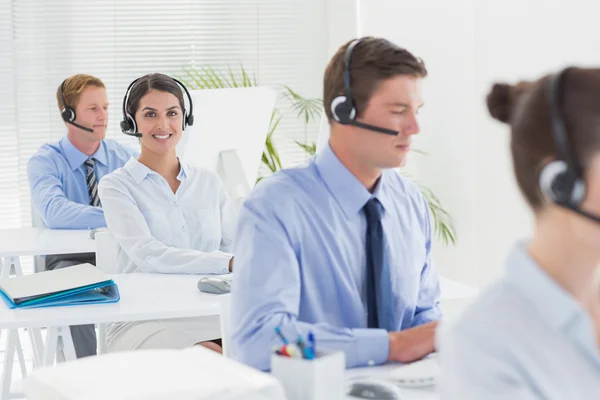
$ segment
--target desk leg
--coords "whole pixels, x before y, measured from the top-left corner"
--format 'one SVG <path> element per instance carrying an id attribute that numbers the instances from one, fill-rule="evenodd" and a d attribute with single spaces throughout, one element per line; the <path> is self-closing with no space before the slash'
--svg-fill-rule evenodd
<path id="1" fill-rule="evenodd" d="M 27 377 L 27 368 L 25 362 L 23 351 L 20 340 L 18 329 L 11 329 L 6 333 L 8 333 L 2 369 L 2 378 L 0 382 L 1 394 L 0 399 L 4 399 L 3 395 L 5 390 L 9 390 L 12 377 L 12 374 L 15 352 L 17 355 L 21 372 L 23 378 Z"/>
<path id="2" fill-rule="evenodd" d="M 42 366 L 49 366 L 53 365 L 56 355 L 58 343 L 58 336 L 57 331 L 55 327 L 47 327 L 46 340 L 43 353 L 42 362 Z"/>
<path id="3" fill-rule="evenodd" d="M 23 275 L 22 269 L 19 256 L 15 257 L 2 257 L 1 278 L 8 278 L 10 275 L 21 276 Z"/>
<path id="4" fill-rule="evenodd" d="M 59 333 L 59 337 L 60 345 L 62 349 L 63 357 L 63 361 L 72 361 L 76 359 L 76 354 L 73 341 L 70 330 L 69 326 L 58 327 Z"/>
<path id="5" fill-rule="evenodd" d="M 1 388 L 0 397 L 1 400 L 5 400 L 9 399 L 10 395 L 10 389 L 12 377 L 12 373 L 15 351 L 15 350 L 19 343 L 18 332 L 15 328 L 15 330 L 9 330 L 8 333 L 5 352 L 4 357 L 3 365 L 2 378 L 0 384 Z"/>
<path id="6" fill-rule="evenodd" d="M 27 368 L 25 362 L 24 354 L 20 339 L 20 336 L 18 330 L 15 330 L 15 333 L 16 339 L 14 344 L 17 355 L 19 361 L 21 373 L 24 379 L 27 375 Z"/>
<path id="7" fill-rule="evenodd" d="M 9 278 L 10 275 L 21 276 L 23 275 L 20 259 L 17 255 L 16 257 L 2 257 L 2 265 L 0 266 L 1 274 L 1 278 Z M 23 351 L 18 333 L 17 331 L 16 336 L 16 341 L 13 349 L 12 350 L 16 349 L 17 355 L 19 362 L 22 375 L 24 378 L 27 374 L 26 367 Z M 36 344 L 32 342 L 34 353 L 36 352 Z M 9 346 L 7 345 L 7 351 Z M 10 339 L 10 332 L 9 337 Z M 12 364 L 12 358 L 11 361 Z"/>
<path id="8" fill-rule="evenodd" d="M 32 344 L 33 354 L 33 364 L 34 368 L 42 366 L 42 361 L 44 345 L 41 332 L 41 328 L 27 328 L 28 333 Z"/>
<path id="9" fill-rule="evenodd" d="M 46 341 L 42 362 L 43 366 L 54 365 L 55 359 L 57 362 L 66 361 L 71 361 L 76 359 L 76 355 L 70 329 L 68 326 L 61 326 L 57 327 L 48 327 Z"/>
<path id="10" fill-rule="evenodd" d="M 9 257 L 2 257 L 1 260 L 2 260 L 2 264 L 0 267 L 0 278 L 3 279 L 9 278 L 11 274 L 12 266 L 8 261 Z"/>
<path id="11" fill-rule="evenodd" d="M 107 353 L 106 331 L 106 324 L 97 324 L 98 329 L 97 330 L 98 334 L 97 335 L 97 353 L 98 355 Z"/>
<path id="12" fill-rule="evenodd" d="M 5 279 L 9 277 L 11 272 L 11 265 L 7 263 L 7 258 L 5 257 L 1 257 L 3 258 L 0 258 L 1 263 L 0 266 L 0 277 L 1 279 Z"/>

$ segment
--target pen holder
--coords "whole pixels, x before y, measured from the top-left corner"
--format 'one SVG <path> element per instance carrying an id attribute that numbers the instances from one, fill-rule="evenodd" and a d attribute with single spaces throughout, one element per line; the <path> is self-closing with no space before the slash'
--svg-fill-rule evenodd
<path id="1" fill-rule="evenodd" d="M 343 400 L 345 395 L 344 389 L 345 377 L 345 356 L 343 352 L 337 351 L 318 351 L 314 359 L 292 358 L 273 353 L 271 357 L 271 372 L 283 385 L 288 400 Z"/>

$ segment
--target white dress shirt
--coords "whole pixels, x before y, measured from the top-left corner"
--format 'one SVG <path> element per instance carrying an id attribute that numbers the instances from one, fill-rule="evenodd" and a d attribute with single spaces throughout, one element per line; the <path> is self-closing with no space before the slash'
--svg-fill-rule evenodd
<path id="1" fill-rule="evenodd" d="M 236 210 L 218 176 L 210 171 L 184 163 L 177 178 L 181 183 L 175 194 L 164 178 L 135 159 L 131 157 L 125 166 L 104 177 L 99 184 L 99 193 L 108 228 L 120 245 L 117 270 L 121 273 L 140 272 L 200 274 L 223 274 L 228 272 L 236 218 Z"/>
<path id="2" fill-rule="evenodd" d="M 592 319 L 579 302 L 546 274 L 528 254 L 525 243 L 518 243 L 509 257 L 506 275 L 482 294 L 474 304 L 464 312 L 456 323 L 448 328 L 443 327 L 438 332 L 439 347 L 443 373 L 440 387 L 443 400 L 497 399 L 526 400 L 540 399 L 549 400 L 596 400 L 600 398 L 600 352 Z"/>

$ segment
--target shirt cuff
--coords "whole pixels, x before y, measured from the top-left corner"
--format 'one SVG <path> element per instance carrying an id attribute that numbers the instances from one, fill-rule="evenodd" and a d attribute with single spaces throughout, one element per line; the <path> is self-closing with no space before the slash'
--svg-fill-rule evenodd
<path id="1" fill-rule="evenodd" d="M 222 264 L 221 261 L 218 265 L 218 270 L 215 274 L 228 274 L 230 273 L 229 269 L 229 265 L 230 261 L 234 256 L 233 254 L 222 252 L 220 252 L 223 257 Z"/>
<path id="2" fill-rule="evenodd" d="M 387 360 L 389 355 L 390 343 L 388 332 L 383 329 L 362 329 L 352 329 L 355 340 L 354 353 L 350 353 L 347 362 L 347 367 L 353 367 L 377 365 L 384 364 Z"/>
<path id="3" fill-rule="evenodd" d="M 416 316 L 411 327 L 416 327 L 430 322 L 437 321 L 442 319 L 442 313 L 440 309 L 436 307 L 420 313 Z"/>

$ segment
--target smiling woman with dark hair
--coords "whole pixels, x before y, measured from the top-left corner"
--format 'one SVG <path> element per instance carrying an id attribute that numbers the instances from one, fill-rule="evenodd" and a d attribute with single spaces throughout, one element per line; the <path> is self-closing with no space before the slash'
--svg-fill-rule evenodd
<path id="1" fill-rule="evenodd" d="M 187 92 L 181 83 L 163 74 L 149 74 L 138 79 L 131 84 L 124 98 L 122 128 L 124 133 L 140 138 L 141 154 L 138 159 L 131 158 L 125 166 L 103 179 L 99 186 L 99 191 L 109 229 L 120 246 L 117 269 L 123 273 L 139 272 L 199 274 L 225 274 L 231 272 L 233 256 L 231 251 L 235 221 L 235 210 L 218 176 L 210 171 L 191 165 L 181 163 L 176 154 L 176 147 L 186 126 L 193 123 L 191 96 L 186 109 L 182 88 Z M 155 348 L 180 348 L 220 338 L 220 323 L 217 317 L 112 324 L 108 330 L 108 351 Z M 215 343 L 202 343 L 219 352 L 221 347 Z"/>
<path id="2" fill-rule="evenodd" d="M 598 399 L 600 395 L 600 284 L 598 276 L 600 260 L 600 69 L 571 68 L 531 83 L 522 83 L 518 85 L 495 84 L 486 100 L 491 116 L 511 127 L 511 148 L 516 180 L 535 216 L 535 227 L 532 239 L 516 244 L 509 257 L 505 276 L 485 291 L 452 327 L 442 330 L 439 339 L 443 371 L 441 389 L 442 399 L 536 399 L 553 400 L 576 399 Z"/>

